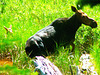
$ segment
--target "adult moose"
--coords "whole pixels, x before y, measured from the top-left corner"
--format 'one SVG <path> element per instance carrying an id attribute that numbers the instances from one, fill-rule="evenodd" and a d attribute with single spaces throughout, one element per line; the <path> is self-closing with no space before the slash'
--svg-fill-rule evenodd
<path id="1" fill-rule="evenodd" d="M 78 10 L 73 6 L 71 6 L 72 11 L 76 13 L 71 17 L 69 18 L 59 18 L 54 21 L 48 26 L 42 29 L 36 33 L 27 40 L 25 50 L 26 50 L 26 54 L 30 57 L 33 58 L 31 57 L 37 56 L 41 56 L 45 55 L 46 56 L 48 52 L 53 52 L 55 49 L 57 44 L 57 46 L 65 46 L 69 44 L 72 45 L 72 52 L 74 49 L 75 45 L 73 43 L 75 39 L 75 34 L 78 28 L 83 24 L 87 25 L 93 28 L 96 28 L 97 26 L 97 22 L 93 19 L 88 17 L 82 10 Z"/>

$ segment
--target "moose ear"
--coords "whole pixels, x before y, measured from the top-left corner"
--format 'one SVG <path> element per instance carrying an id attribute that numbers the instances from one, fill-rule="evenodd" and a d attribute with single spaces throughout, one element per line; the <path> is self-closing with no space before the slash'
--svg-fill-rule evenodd
<path id="1" fill-rule="evenodd" d="M 72 11 L 75 12 L 78 10 L 73 6 L 71 6 Z"/>

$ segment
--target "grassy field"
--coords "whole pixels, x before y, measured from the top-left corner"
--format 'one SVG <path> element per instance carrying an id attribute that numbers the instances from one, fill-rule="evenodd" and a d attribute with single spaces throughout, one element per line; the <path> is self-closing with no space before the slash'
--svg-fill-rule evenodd
<path id="1" fill-rule="evenodd" d="M 71 7 L 72 5 L 77 7 L 78 0 L 0 0 L 0 38 L 1 36 L 0 43 L 0 55 L 2 56 L 8 52 L 11 54 L 14 66 L 15 66 L 19 69 L 29 69 L 32 73 L 34 70 L 33 65 L 30 58 L 28 58 L 25 52 L 25 44 L 28 38 L 33 35 L 39 30 L 48 25 L 53 21 L 58 18 L 65 17 L 69 17 L 73 15 L 75 13 L 71 11 Z M 83 25 L 79 28 L 76 34 L 75 38 L 75 42 L 76 48 L 74 54 L 73 53 L 74 58 L 70 57 L 70 54 L 69 49 L 71 49 L 72 48 L 63 49 L 63 47 L 59 49 L 56 49 L 59 51 L 52 55 L 50 55 L 50 59 L 61 71 L 64 75 L 68 74 L 69 70 L 69 65 L 79 65 L 79 58 L 83 51 L 85 51 L 89 52 L 94 59 L 93 62 L 95 63 L 95 67 L 98 73 L 100 74 L 100 43 L 99 45 L 100 41 L 100 25 L 99 27 L 100 21 L 100 4 L 94 5 L 96 6 L 91 7 L 90 4 L 89 4 L 82 6 L 82 10 L 90 17 L 93 18 L 97 21 L 98 25 L 98 28 L 93 29 L 87 26 Z M 8 27 L 9 29 L 10 25 L 12 25 L 13 34 L 7 34 L 5 28 L 4 30 L 4 26 Z"/>

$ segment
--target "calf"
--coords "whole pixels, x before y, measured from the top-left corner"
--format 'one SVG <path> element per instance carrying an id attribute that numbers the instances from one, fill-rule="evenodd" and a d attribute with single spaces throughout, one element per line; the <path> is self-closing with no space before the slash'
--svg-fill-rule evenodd
<path id="1" fill-rule="evenodd" d="M 45 57 L 48 53 L 49 52 L 53 52 L 55 50 L 56 46 L 60 47 L 61 46 L 65 46 L 69 44 L 72 45 L 72 52 L 74 49 L 75 45 L 73 43 L 75 39 L 75 34 L 78 28 L 83 24 L 87 25 L 93 28 L 96 28 L 97 26 L 97 22 L 93 19 L 88 17 L 82 10 L 78 10 L 73 6 L 71 6 L 72 11 L 76 13 L 71 17 L 69 18 L 61 18 L 57 19 L 54 21 L 48 26 L 42 29 L 36 33 L 27 40 L 25 50 L 26 50 L 26 54 L 30 57 L 33 58 L 31 57 L 37 56 L 41 56 L 45 55 Z"/>

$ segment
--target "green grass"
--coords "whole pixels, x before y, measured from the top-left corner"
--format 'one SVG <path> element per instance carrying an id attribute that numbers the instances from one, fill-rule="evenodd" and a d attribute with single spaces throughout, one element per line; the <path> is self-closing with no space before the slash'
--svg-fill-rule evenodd
<path id="1" fill-rule="evenodd" d="M 11 53 L 14 65 L 20 69 L 29 69 L 32 71 L 34 71 L 33 65 L 30 60 L 30 58 L 28 58 L 25 52 L 25 44 L 28 38 L 33 35 L 39 30 L 48 25 L 53 21 L 58 18 L 65 17 L 69 17 L 73 15 L 75 13 L 71 11 L 71 6 L 77 6 L 76 4 L 78 0 L 40 0 L 1 0 L 0 3 L 0 38 L 1 36 L 0 43 L 0 54 L 2 55 L 8 51 Z M 100 29 L 99 31 L 100 25 L 99 27 L 100 21 L 100 5 L 98 4 L 92 8 L 88 5 L 84 6 L 82 10 L 90 17 L 95 19 L 96 20 L 98 24 L 98 28 L 94 29 L 91 28 L 87 26 L 83 25 L 79 28 L 76 34 L 75 38 L 75 42 L 74 42 L 76 46 L 74 57 L 69 60 L 68 57 L 70 57 L 69 52 L 68 50 L 60 49 L 59 49 L 58 53 L 56 53 L 52 56 L 50 56 L 54 58 L 49 60 L 51 60 L 59 67 L 63 74 L 66 74 L 68 71 L 69 73 L 69 65 L 76 65 L 80 64 L 78 62 L 80 54 L 85 50 L 88 52 L 90 52 L 92 56 L 93 56 L 95 60 L 93 61 L 97 64 L 95 65 L 97 69 L 99 74 L 100 74 L 100 64 L 99 59 L 100 53 L 99 48 L 100 48 L 98 44 L 100 43 L 100 41 L 98 41 L 100 38 L 99 33 L 100 35 Z M 4 26 L 9 27 L 11 24 L 12 26 L 13 34 L 6 34 L 6 29 L 5 31 Z M 93 45 L 94 43 L 95 41 L 95 45 Z M 6 35 L 7 37 L 4 36 Z M 2 10 L 3 9 L 5 10 Z"/>
<path id="2" fill-rule="evenodd" d="M 15 66 L 12 66 L 6 65 L 2 67 L 0 65 L 0 74 L 5 75 L 37 75 L 39 73 L 35 72 L 32 72 L 28 69 L 19 69 Z"/>
<path id="3" fill-rule="evenodd" d="M 95 68 L 96 66 L 96 70 L 100 75 L 100 59 L 99 61 L 100 57 L 100 40 L 97 40 L 99 41 L 95 43 L 93 49 L 93 51 L 91 51 L 91 56 L 92 54 L 93 60 L 92 60 L 94 63 Z M 98 42 L 99 42 L 99 43 L 98 44 Z"/>
<path id="4" fill-rule="evenodd" d="M 62 46 L 61 48 L 56 49 L 58 50 L 58 52 L 51 56 L 50 60 L 57 66 L 58 66 L 58 67 L 63 74 L 64 75 L 71 75 L 70 68 L 69 66 L 71 65 L 73 72 L 74 73 L 76 73 L 76 65 L 79 65 L 79 61 L 80 53 L 77 48 L 76 50 L 75 48 L 75 53 L 71 53 L 69 48 L 64 49 Z"/>

